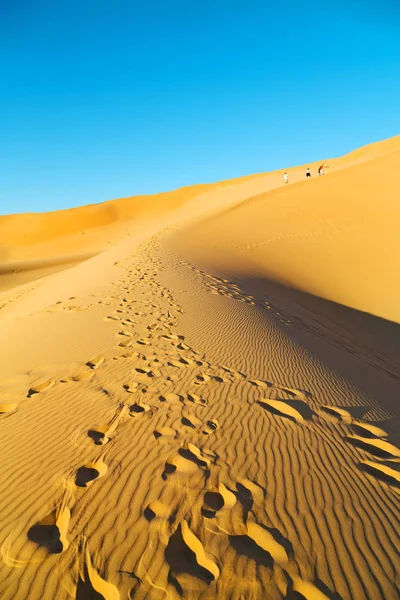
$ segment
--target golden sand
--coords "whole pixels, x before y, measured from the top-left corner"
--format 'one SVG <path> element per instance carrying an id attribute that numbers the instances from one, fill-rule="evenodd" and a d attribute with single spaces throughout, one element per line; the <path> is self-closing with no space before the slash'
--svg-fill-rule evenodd
<path id="1" fill-rule="evenodd" d="M 135 197 L 54 213 L 0 217 L 0 432 L 3 449 L 0 477 L 0 597 L 4 599 L 157 599 L 167 598 L 256 600 L 270 598 L 358 600 L 395 599 L 400 581 L 400 452 L 398 399 L 400 386 L 399 215 L 398 187 L 395 175 L 400 162 L 400 136 L 326 162 L 325 177 L 316 177 L 317 163 L 310 165 L 314 177 L 305 181 L 305 166 L 288 169 L 290 185 L 283 185 L 283 171 L 253 176 L 146 197 Z"/>

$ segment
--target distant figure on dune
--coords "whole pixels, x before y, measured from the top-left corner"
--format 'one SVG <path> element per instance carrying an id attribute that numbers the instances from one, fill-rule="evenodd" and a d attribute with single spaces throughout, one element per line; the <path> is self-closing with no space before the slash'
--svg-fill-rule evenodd
<path id="1" fill-rule="evenodd" d="M 311 178 L 311 173 L 309 168 L 307 168 L 306 174 L 306 178 Z"/>
<path id="2" fill-rule="evenodd" d="M 320 176 L 324 175 L 324 166 L 322 163 L 318 169 L 318 175 Z"/>
<path id="3" fill-rule="evenodd" d="M 283 177 L 284 179 L 284 183 L 287 184 L 289 183 L 289 180 L 287 172 L 285 172 Z"/>

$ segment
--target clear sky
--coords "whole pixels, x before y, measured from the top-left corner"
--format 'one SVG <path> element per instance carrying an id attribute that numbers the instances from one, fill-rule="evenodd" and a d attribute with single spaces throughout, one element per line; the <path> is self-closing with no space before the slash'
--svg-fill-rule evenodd
<path id="1" fill-rule="evenodd" d="M 331 2 L 292 0 L 275 2 L 259 0 L 0 0 L 0 213 L 53 210 L 125 196 L 162 191 L 195 183 L 208 182 L 285 167 L 342 154 L 364 144 L 400 133 L 400 0 L 335 0 Z"/>

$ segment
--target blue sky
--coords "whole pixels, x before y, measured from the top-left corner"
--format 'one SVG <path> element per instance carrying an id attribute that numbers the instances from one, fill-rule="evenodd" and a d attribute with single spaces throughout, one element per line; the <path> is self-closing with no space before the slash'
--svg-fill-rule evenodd
<path id="1" fill-rule="evenodd" d="M 400 133 L 400 3 L 396 0 L 336 0 L 330 3 L 298 0 L 271 3 L 267 0 L 73 0 L 0 0 L 0 213 L 55 210 L 130 195 L 157 192 L 195 183 L 208 182 L 275 169 L 346 153 L 358 146 Z"/>

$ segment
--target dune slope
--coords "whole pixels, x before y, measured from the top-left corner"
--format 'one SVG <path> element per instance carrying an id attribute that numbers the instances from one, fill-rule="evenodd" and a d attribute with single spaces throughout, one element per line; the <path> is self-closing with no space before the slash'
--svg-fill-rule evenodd
<path id="1" fill-rule="evenodd" d="M 400 450 L 398 400 L 400 369 L 400 325 L 362 311 L 395 318 L 396 302 L 384 302 L 382 289 L 392 284 L 377 268 L 365 211 L 381 188 L 380 205 L 394 208 L 390 172 L 397 154 L 392 140 L 370 149 L 360 153 L 332 161 L 331 172 L 322 180 L 303 182 L 304 168 L 290 170 L 292 184 L 281 190 L 282 173 L 261 175 L 209 187 L 168 214 L 154 220 L 101 253 L 73 267 L 0 294 L 0 429 L 3 451 L 0 478 L 0 597 L 7 599 L 156 599 L 167 598 L 256 600 L 265 598 L 353 600 L 396 599 L 399 585 Z M 378 231 L 376 249 L 389 268 L 394 268 L 394 230 L 385 219 L 386 237 Z M 358 262 L 363 244 L 368 264 L 357 272 L 346 258 L 351 247 Z M 366 285 L 368 268 L 381 293 Z M 345 286 L 338 285 L 339 253 Z M 385 174 L 380 188 L 375 177 L 378 169 Z M 323 265 L 333 280 L 324 276 Z"/>
<path id="2" fill-rule="evenodd" d="M 255 276 L 261 276 L 334 301 L 395 321 L 400 323 L 400 306 L 392 300 L 400 294 L 400 280 L 397 275 L 400 264 L 400 246 L 397 233 L 399 218 L 399 209 L 396 179 L 400 161 L 400 149 L 385 156 L 309 181 L 304 181 L 250 199 L 200 224 L 189 228 L 180 241 L 185 250 L 207 262 L 207 257 L 213 265 L 217 254 L 220 268 L 234 266 L 234 270 L 243 270 Z M 208 242 L 211 238 L 213 242 L 212 248 Z"/>

